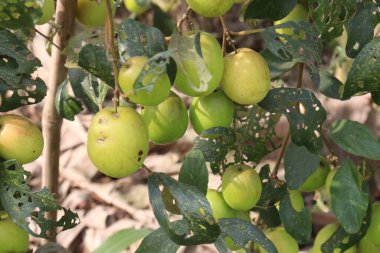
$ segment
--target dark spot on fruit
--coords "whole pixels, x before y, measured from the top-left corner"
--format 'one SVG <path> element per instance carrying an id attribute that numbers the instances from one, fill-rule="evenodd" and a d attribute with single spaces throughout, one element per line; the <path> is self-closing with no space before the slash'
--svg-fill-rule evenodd
<path id="1" fill-rule="evenodd" d="M 97 142 L 101 144 L 105 142 L 106 138 L 104 137 L 99 137 L 97 141 L 99 141 Z"/>
<path id="2" fill-rule="evenodd" d="M 34 150 L 31 152 L 35 153 L 37 151 Z"/>
<path id="3" fill-rule="evenodd" d="M 143 151 L 141 149 L 138 153 L 139 156 L 142 156 L 143 155 Z"/>
<path id="4" fill-rule="evenodd" d="M 99 118 L 98 123 L 101 124 L 103 123 L 103 119 L 101 118 Z"/>
<path id="5" fill-rule="evenodd" d="M 142 158 L 140 156 L 138 159 L 138 162 L 140 162 Z"/>

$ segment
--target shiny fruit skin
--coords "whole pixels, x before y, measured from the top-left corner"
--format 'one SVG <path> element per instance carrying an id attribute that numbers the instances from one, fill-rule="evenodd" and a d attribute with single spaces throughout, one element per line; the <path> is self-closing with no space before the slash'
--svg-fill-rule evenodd
<path id="1" fill-rule="evenodd" d="M 43 137 L 41 132 L 39 128 L 31 121 L 23 116 L 9 114 L 0 117 L 0 156 L 6 160 L 16 159 L 18 163 L 24 164 L 32 162 L 38 158 L 41 154 L 43 149 L 44 143 Z"/>
<path id="2" fill-rule="evenodd" d="M 312 192 L 320 188 L 325 185 L 326 179 L 330 171 L 330 167 L 327 161 L 323 158 L 321 158 L 321 163 L 320 165 L 306 180 L 299 188 L 300 191 L 307 192 Z"/>
<path id="3" fill-rule="evenodd" d="M 222 81 L 221 82 L 221 86 L 226 95 L 235 102 L 242 105 L 249 105 L 256 104 L 262 100 L 268 93 L 270 86 L 270 72 L 268 64 L 261 55 L 253 50 L 246 48 L 237 49 L 237 53 L 233 52 L 229 54 L 225 57 L 225 69 Z"/>
<path id="4" fill-rule="evenodd" d="M 79 0 L 77 1 L 77 5 L 76 16 L 77 20 L 85 26 L 91 27 L 104 26 L 106 21 L 107 13 L 106 0 L 101 0 L 100 4 L 97 3 L 97 0 Z M 114 6 L 113 1 L 111 1 L 111 7 L 113 8 L 113 12 L 115 11 L 115 7 Z"/>
<path id="5" fill-rule="evenodd" d="M 154 106 L 145 106 L 141 114 L 144 121 L 148 129 L 149 137 L 152 142 L 156 144 L 168 144 L 176 141 L 183 136 L 187 129 L 188 123 L 188 116 L 186 107 L 184 103 L 180 97 L 176 94 L 173 91 L 170 96 L 158 105 Z"/>
<path id="6" fill-rule="evenodd" d="M 246 165 L 233 165 L 228 167 L 223 175 L 222 180 L 222 193 L 225 200 L 228 205 L 232 208 L 236 210 L 243 211 L 247 211 L 254 207 L 254 206 L 260 198 L 262 190 L 262 186 L 261 181 L 256 171 L 252 168 Z"/>
<path id="7" fill-rule="evenodd" d="M 149 7 L 149 5 L 146 6 L 142 6 L 138 4 L 136 0 L 124 0 L 124 4 L 126 8 L 128 11 L 136 14 L 139 15 L 145 12 L 146 12 Z"/>
<path id="8" fill-rule="evenodd" d="M 375 202 L 377 203 L 372 204 L 372 209 L 371 220 L 370 225 L 367 231 L 366 238 L 367 236 L 368 241 L 372 242 L 375 246 L 380 247 L 380 202 Z"/>
<path id="9" fill-rule="evenodd" d="M 175 85 L 178 90 L 185 94 L 189 96 L 195 97 L 204 96 L 211 94 L 219 85 L 223 75 L 224 67 L 224 62 L 221 47 L 218 41 L 210 34 L 205 32 L 201 32 L 200 39 L 200 45 L 203 59 L 208 70 L 212 76 L 208 84 L 207 89 L 203 91 L 197 90 L 192 87 L 192 84 L 198 87 L 202 86 L 201 85 L 201 81 L 198 74 L 198 71 L 194 62 L 190 60 L 182 60 L 182 66 L 191 81 L 190 83 L 186 77 L 184 72 L 181 67 L 177 65 L 177 73 L 175 81 Z M 193 33 L 190 37 L 195 36 Z"/>
<path id="10" fill-rule="evenodd" d="M 156 105 L 165 100 L 169 96 L 171 87 L 170 81 L 168 76 L 165 71 L 159 75 L 156 79 L 154 88 L 150 91 L 142 90 L 137 91 L 129 96 L 129 98 L 132 102 L 143 105 Z M 135 82 L 141 72 L 148 61 L 148 58 L 144 56 L 134 56 L 136 57 L 129 58 L 126 62 L 121 68 L 119 72 L 118 77 L 119 84 L 121 89 L 124 94 L 129 94 L 132 90 Z M 146 74 L 142 81 L 144 86 L 149 85 L 154 79 L 156 75 L 153 70 L 152 73 Z"/>
<path id="11" fill-rule="evenodd" d="M 126 107 L 118 107 L 117 113 L 114 112 L 114 108 L 107 108 L 103 109 L 96 114 L 92 120 L 88 132 L 88 139 L 87 148 L 90 159 L 99 171 L 111 177 L 118 178 L 129 176 L 139 169 L 148 153 L 149 143 L 148 131 L 140 115 L 134 109 Z"/>
<path id="12" fill-rule="evenodd" d="M 202 16 L 209 17 L 216 17 L 224 15 L 227 11 L 229 11 L 233 4 L 234 4 L 234 0 L 187 0 L 187 2 L 191 9 L 198 14 Z"/>
<path id="13" fill-rule="evenodd" d="M 55 9 L 55 5 L 54 0 L 45 0 L 42 9 L 42 15 L 38 21 L 36 23 L 37 25 L 41 25 L 46 23 L 50 20 L 51 20 L 54 14 Z"/>
<path id="14" fill-rule="evenodd" d="M 264 232 L 267 238 L 272 241 L 276 248 L 278 252 L 279 253 L 298 253 L 299 251 L 299 247 L 297 241 L 281 227 L 278 227 L 273 229 L 269 229 Z M 267 253 L 266 249 L 265 251 L 260 245 L 259 249 L 260 249 L 259 253 Z"/>
<path id="15" fill-rule="evenodd" d="M 17 253 L 24 253 L 28 250 L 29 242 L 29 234 L 24 230 L 17 226 L 13 221 L 8 218 L 1 219 L 7 216 L 4 212 L 0 212 L 0 253 L 10 253 L 8 252 Z"/>
<path id="16" fill-rule="evenodd" d="M 274 25 L 279 25 L 289 21 L 307 21 L 308 17 L 308 12 L 306 8 L 301 4 L 297 3 L 295 6 L 287 16 L 280 20 L 274 22 Z M 276 32 L 280 34 L 283 34 L 291 36 L 295 33 L 294 32 L 292 28 L 279 28 L 281 29 L 276 29 Z M 296 35 L 294 39 L 298 39 Z"/>
<path id="17" fill-rule="evenodd" d="M 193 98 L 190 106 L 189 113 L 190 120 L 192 125 L 194 129 L 197 134 L 201 134 L 204 130 L 215 127 L 229 127 L 232 122 L 234 114 L 234 103 L 225 95 L 223 91 L 220 90 L 207 96 Z"/>

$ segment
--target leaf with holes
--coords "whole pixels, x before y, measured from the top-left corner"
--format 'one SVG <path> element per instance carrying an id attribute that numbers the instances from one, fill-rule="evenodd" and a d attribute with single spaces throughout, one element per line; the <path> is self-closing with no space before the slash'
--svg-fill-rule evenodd
<path id="1" fill-rule="evenodd" d="M 213 216 L 211 208 L 204 194 L 196 187 L 175 181 L 174 179 L 162 173 L 152 173 L 149 178 L 149 197 L 156 219 L 162 228 L 172 241 L 180 245 L 192 245 L 213 243 L 220 234 L 220 230 Z M 165 203 L 163 199 L 163 194 L 160 189 L 160 187 L 165 187 L 171 193 L 183 219 L 175 222 L 170 221 L 168 214 L 165 208 Z M 177 226 L 180 221 L 181 226 Z"/>
<path id="2" fill-rule="evenodd" d="M 307 179 L 311 175 L 319 168 L 320 164 L 320 155 L 312 153 L 304 146 L 298 146 L 291 142 L 287 147 L 284 159 L 285 174 L 285 178 L 290 190 L 291 189 L 298 189 Z"/>
<path id="3" fill-rule="evenodd" d="M 6 28 L 14 30 L 19 29 L 32 28 L 37 20 L 41 17 L 42 13 L 42 8 L 44 1 L 42 0 L 17 1 L 12 1 L 6 0 L 8 1 L 1 1 L 0 6 L 0 27 Z"/>
<path id="4" fill-rule="evenodd" d="M 244 16 L 244 20 L 251 19 L 271 19 L 275 21 L 284 18 L 294 7 L 298 2 L 295 0 L 286 1 L 280 0 L 257 0 L 250 2 L 245 11 Z"/>
<path id="5" fill-rule="evenodd" d="M 164 36 L 159 29 L 153 27 L 149 27 L 132 19 L 126 19 L 117 27 L 118 39 L 118 45 L 119 53 L 121 58 L 124 62 L 128 59 L 135 56 L 145 56 L 149 58 L 161 52 L 166 50 L 166 48 Z"/>
<path id="6" fill-rule="evenodd" d="M 272 152 L 281 146 L 281 141 L 275 131 L 275 126 L 278 122 L 282 114 L 271 113 L 255 105 L 249 107 L 239 106 L 235 106 L 236 121 L 239 122 L 236 132 L 236 136 L 240 143 L 240 150 L 236 150 L 237 152 L 241 151 L 245 158 L 246 162 L 251 161 L 249 162 L 259 163 L 263 157 Z"/>
<path id="7" fill-rule="evenodd" d="M 55 106 L 57 111 L 60 115 L 61 117 L 72 121 L 74 120 L 74 116 L 81 112 L 83 109 L 81 104 L 76 98 L 69 95 L 68 90 L 68 86 L 69 82 L 67 78 L 58 88 L 57 90 L 55 102 Z"/>
<path id="8" fill-rule="evenodd" d="M 312 92 L 306 89 L 288 88 L 276 88 L 269 91 L 268 95 L 259 104 L 260 107 L 272 113 L 281 113 L 287 117 L 290 127 L 291 136 L 293 143 L 299 146 L 305 146 L 310 152 L 319 153 L 323 146 L 322 135 L 322 125 L 326 118 L 326 112 L 320 102 Z M 297 109 L 299 103 L 301 111 Z"/>
<path id="9" fill-rule="evenodd" d="M 351 234 L 355 234 L 359 232 L 363 223 L 367 211 L 369 199 L 369 195 L 361 190 L 361 175 L 353 162 L 347 158 L 337 170 L 336 173 L 332 179 L 330 187 L 331 201 L 331 207 L 333 212 L 340 223 L 343 226 L 344 230 Z"/>
<path id="10" fill-rule="evenodd" d="M 135 253 L 176 253 L 178 250 L 180 246 L 172 241 L 163 228 L 159 228 L 144 238 L 139 247 L 136 251 Z"/>
<path id="11" fill-rule="evenodd" d="M 4 209 L 18 225 L 29 232 L 32 236 L 48 239 L 56 237 L 56 231 L 62 231 L 70 229 L 76 226 L 79 221 L 77 214 L 61 207 L 58 202 L 46 188 L 37 192 L 32 192 L 27 184 L 31 174 L 23 169 L 15 160 L 11 160 L 0 163 L 0 201 Z M 46 212 L 57 211 L 59 210 L 63 211 L 63 216 L 57 221 L 49 220 L 45 218 Z M 29 226 L 33 223 L 39 227 L 39 232 L 37 232 Z"/>
<path id="12" fill-rule="evenodd" d="M 376 37 L 364 47 L 355 59 L 349 72 L 347 77 L 347 81 L 344 87 L 343 99 L 348 99 L 352 96 L 356 94 L 361 94 L 380 90 L 380 75 L 377 73 L 380 73 L 380 37 Z"/>
<path id="13" fill-rule="evenodd" d="M 234 149 L 235 145 L 236 138 L 235 134 L 232 129 L 221 127 L 211 128 L 204 131 L 200 136 L 196 137 L 194 141 L 193 148 L 202 151 L 206 162 L 210 162 L 212 170 L 215 174 L 219 173 L 220 167 L 224 160 L 227 154 L 230 150 Z"/>
<path id="14" fill-rule="evenodd" d="M 46 96 L 46 86 L 40 78 L 32 78 L 31 74 L 41 65 L 40 61 L 36 58 L 14 34 L 9 31 L 0 29 L 0 96 L 1 98 L 0 111 L 8 111 L 26 105 L 38 103 Z"/>
<path id="15" fill-rule="evenodd" d="M 274 55 L 269 49 L 264 49 L 261 53 L 261 54 L 265 59 L 269 66 L 271 78 L 273 80 L 279 78 L 281 75 L 290 70 L 295 66 L 296 62 L 290 61 L 285 61 L 280 58 L 279 57 Z"/>
<path id="16" fill-rule="evenodd" d="M 360 3 L 355 13 L 351 18 L 346 25 L 347 34 L 348 38 L 346 46 L 346 52 L 349 57 L 355 58 L 365 45 L 372 40 L 374 33 L 374 28 L 376 25 L 378 20 L 378 16 L 380 12 L 377 7 L 376 4 L 370 1 L 365 1 Z"/>
<path id="17" fill-rule="evenodd" d="M 324 41 L 330 41 L 335 38 L 341 35 L 343 31 L 343 26 L 346 21 L 350 18 L 356 9 L 357 1 L 347 0 L 309 0 L 309 8 L 311 11 L 311 17 L 314 23 L 318 29 Z"/>

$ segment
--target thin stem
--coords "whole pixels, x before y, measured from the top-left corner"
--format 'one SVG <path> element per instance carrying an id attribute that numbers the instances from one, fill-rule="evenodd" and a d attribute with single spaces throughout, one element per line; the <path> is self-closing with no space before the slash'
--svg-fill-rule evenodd
<path id="1" fill-rule="evenodd" d="M 243 36 L 259 33 L 263 32 L 266 29 L 250 29 L 252 30 L 239 31 L 237 32 L 233 31 L 229 31 L 230 35 L 235 36 Z"/>
<path id="2" fill-rule="evenodd" d="M 141 168 L 146 170 L 146 171 L 151 174 L 154 172 L 144 164 L 142 164 Z"/>
<path id="3" fill-rule="evenodd" d="M 61 47 L 60 47 L 56 44 L 53 42 L 52 38 L 49 37 L 45 35 L 37 29 L 35 28 L 34 27 L 34 31 L 50 42 L 50 43 L 61 51 L 62 50 Z"/>
<path id="4" fill-rule="evenodd" d="M 191 11 L 191 9 L 189 6 L 186 12 L 185 12 L 180 20 L 178 20 L 177 24 L 177 28 L 180 30 L 184 22 L 185 21 L 187 20 L 189 15 Z"/>
<path id="5" fill-rule="evenodd" d="M 230 33 L 230 32 L 225 21 L 225 20 L 224 16 L 220 16 L 220 20 L 223 28 L 223 36 L 225 36 L 226 43 L 227 41 L 229 45 L 234 49 L 234 50 L 236 54 L 237 50 L 234 44 L 235 44 L 235 41 L 231 38 Z M 225 48 L 225 45 L 224 46 Z"/>
<path id="6" fill-rule="evenodd" d="M 114 90 L 113 94 L 114 94 L 113 100 L 114 104 L 114 111 L 117 112 L 117 107 L 119 106 L 119 102 L 120 90 L 118 80 L 118 57 L 115 50 L 114 30 L 113 17 L 111 4 L 110 0 L 106 0 L 107 12 L 106 30 L 105 37 L 106 41 L 106 45 L 108 45 L 109 50 L 111 54 L 113 66 L 114 80 Z"/>

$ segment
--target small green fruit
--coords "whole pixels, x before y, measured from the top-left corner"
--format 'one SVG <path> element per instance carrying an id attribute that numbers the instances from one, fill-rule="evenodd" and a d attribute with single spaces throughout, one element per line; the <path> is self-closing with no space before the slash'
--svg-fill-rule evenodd
<path id="1" fill-rule="evenodd" d="M 323 158 L 321 158 L 320 165 L 307 179 L 303 184 L 303 185 L 299 187 L 299 190 L 305 192 L 312 192 L 320 188 L 325 185 L 326 179 L 330 171 L 330 167 L 328 162 Z"/>
<path id="2" fill-rule="evenodd" d="M 232 123 L 234 112 L 234 105 L 232 101 L 221 90 L 206 96 L 193 98 L 190 106 L 189 113 L 190 120 L 192 125 L 194 129 L 197 134 L 201 134 L 204 130 L 215 127 L 229 127 Z"/>
<path id="3" fill-rule="evenodd" d="M 230 207 L 236 210 L 243 211 L 247 211 L 254 207 L 254 206 L 260 198 L 262 189 L 261 181 L 257 173 L 253 168 L 246 165 L 238 165 L 233 165 L 227 168 L 222 178 L 222 193 L 225 200 Z"/>
<path id="4" fill-rule="evenodd" d="M 29 234 L 24 230 L 19 227 L 11 220 L 5 212 L 0 212 L 0 253 L 24 253 L 28 250 L 29 242 Z"/>
<path id="5" fill-rule="evenodd" d="M 307 21 L 308 17 L 308 12 L 306 8 L 301 4 L 296 4 L 294 8 L 292 10 L 287 16 L 280 20 L 274 22 L 274 25 L 279 25 L 289 21 Z M 276 33 L 283 34 L 291 36 L 295 34 L 292 28 L 279 28 L 281 29 L 276 29 Z M 298 39 L 298 35 L 294 36 L 295 41 L 296 40 Z M 302 33 L 301 36 L 303 37 Z"/>
<path id="6" fill-rule="evenodd" d="M 224 15 L 232 6 L 234 4 L 234 0 L 187 0 L 187 2 L 191 9 L 193 10 L 198 14 L 202 16 L 209 17 L 216 17 Z"/>
<path id="7" fill-rule="evenodd" d="M 331 197 L 330 188 L 333 178 L 338 170 L 340 168 L 338 167 L 337 167 L 333 169 L 329 171 L 329 172 L 326 178 L 325 184 L 326 192 L 329 197 Z"/>
<path id="8" fill-rule="evenodd" d="M 169 96 L 171 87 L 170 81 L 168 76 L 165 71 L 156 77 L 156 73 L 161 71 L 158 69 L 153 69 L 146 75 L 144 77 L 142 81 L 142 85 L 145 86 L 150 85 L 154 80 L 155 84 L 151 91 L 143 90 L 138 90 L 134 93 L 131 94 L 134 85 L 141 71 L 146 68 L 146 64 L 149 60 L 144 56 L 138 56 L 129 58 L 126 62 L 121 68 L 119 72 L 118 77 L 119 84 L 121 89 L 124 94 L 129 94 L 129 98 L 132 102 L 143 105 L 156 105 L 165 100 Z"/>
<path id="9" fill-rule="evenodd" d="M 41 132 L 39 128 L 32 122 L 28 119 L 22 116 L 9 114 L 0 117 L 0 156 L 6 160 L 16 159 L 18 163 L 24 164 L 32 162 L 38 158 L 41 154 L 43 149 L 44 143 L 43 137 Z"/>
<path id="10" fill-rule="evenodd" d="M 303 198 L 300 192 L 296 190 L 288 190 L 291 202 L 292 205 L 295 211 L 300 212 L 302 211 L 304 207 L 304 203 Z"/>
<path id="11" fill-rule="evenodd" d="M 76 17 L 79 22 L 86 26 L 91 27 L 104 26 L 106 21 L 107 15 L 107 11 L 106 0 L 101 0 L 100 4 L 99 5 L 97 0 L 77 0 L 77 4 Z M 111 7 L 114 14 L 115 11 L 115 7 L 113 1 L 111 1 Z"/>
<path id="12" fill-rule="evenodd" d="M 141 5 L 135 0 L 124 0 L 124 4 L 127 10 L 138 15 L 142 14 L 142 13 L 146 12 L 149 7 L 149 4 L 145 5 Z"/>
<path id="13" fill-rule="evenodd" d="M 170 96 L 162 102 L 156 106 L 146 106 L 142 111 L 142 117 L 147 127 L 149 133 L 149 137 L 152 142 L 158 144 L 166 144 L 171 143 L 176 141 L 183 136 L 187 129 L 188 123 L 188 116 L 186 107 L 184 103 L 180 97 L 176 94 L 173 91 Z"/>
<path id="14" fill-rule="evenodd" d="M 42 7 L 42 15 L 38 21 L 36 23 L 37 25 L 41 25 L 46 23 L 50 20 L 51 20 L 54 14 L 55 9 L 55 5 L 54 0 L 44 0 L 44 3 Z"/>
<path id="15" fill-rule="evenodd" d="M 268 239 L 272 241 L 276 248 L 278 252 L 279 253 L 298 253 L 299 251 L 299 247 L 297 241 L 290 235 L 286 232 L 284 228 L 280 227 L 278 227 L 273 229 L 269 229 L 264 232 Z M 259 249 L 260 249 L 259 253 L 267 253 L 266 249 L 265 251 L 260 245 Z"/>
<path id="16" fill-rule="evenodd" d="M 372 243 L 373 242 L 369 240 L 367 236 L 363 237 L 359 243 L 359 245 L 360 253 L 375 253 L 380 252 L 380 246 L 377 246 Z"/>
<path id="17" fill-rule="evenodd" d="M 92 120 L 88 132 L 88 139 L 87 148 L 89 156 L 94 165 L 103 173 L 109 176 L 116 178 L 127 177 L 139 169 L 148 153 L 149 143 L 148 131 L 140 115 L 134 109 L 126 107 L 119 107 L 116 114 L 113 108 L 105 108 L 97 113 Z"/>
<path id="18" fill-rule="evenodd" d="M 380 247 L 380 202 L 375 202 L 377 203 L 372 204 L 372 209 L 371 220 L 370 225 L 367 231 L 366 238 L 367 236 L 368 241 L 372 242 L 375 246 Z"/>

